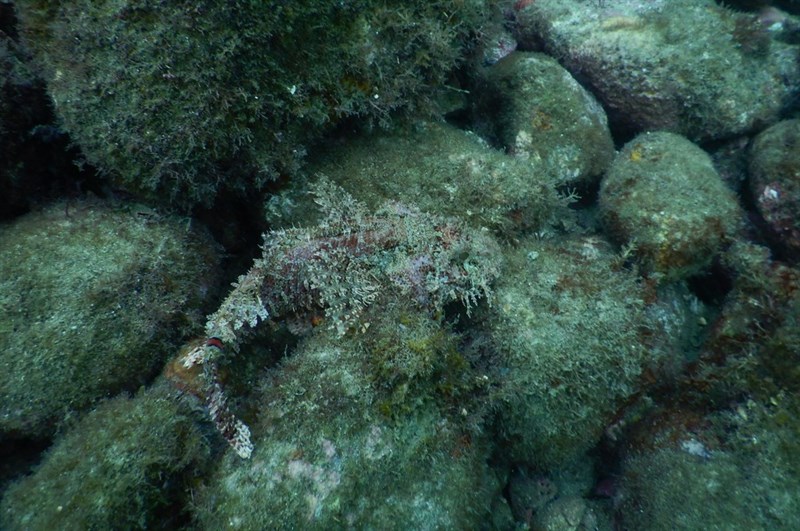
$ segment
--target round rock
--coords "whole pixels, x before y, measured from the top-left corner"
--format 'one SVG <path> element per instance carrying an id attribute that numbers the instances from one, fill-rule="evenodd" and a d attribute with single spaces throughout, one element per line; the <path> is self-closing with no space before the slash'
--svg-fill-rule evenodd
<path id="1" fill-rule="evenodd" d="M 645 272 L 665 276 L 670 279 L 682 278 L 697 273 L 710 264 L 714 256 L 734 235 L 740 222 L 740 209 L 733 193 L 727 188 L 714 168 L 710 157 L 701 149 L 685 138 L 671 133 L 661 132 L 640 135 L 624 146 L 615 159 L 601 186 L 599 199 L 602 218 L 607 228 L 617 240 L 634 248 Z"/>
<path id="2" fill-rule="evenodd" d="M 794 119 L 780 122 L 759 134 L 752 144 L 749 163 L 750 189 L 757 208 L 773 235 L 779 242 L 795 259 L 800 258 L 800 120 Z"/>
<path id="3" fill-rule="evenodd" d="M 480 116 L 493 115 L 490 135 L 510 153 L 524 160 L 529 160 L 537 166 L 536 170 L 541 171 L 541 165 L 561 183 L 578 184 L 598 178 L 607 168 L 613 158 L 614 148 L 605 112 L 592 95 L 587 91 L 554 59 L 544 54 L 518 52 L 512 54 L 488 69 L 480 86 L 479 107 Z"/>

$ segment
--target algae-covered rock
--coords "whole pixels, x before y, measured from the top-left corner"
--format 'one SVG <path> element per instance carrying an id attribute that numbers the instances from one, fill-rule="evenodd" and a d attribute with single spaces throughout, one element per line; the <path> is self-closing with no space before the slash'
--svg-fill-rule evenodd
<path id="1" fill-rule="evenodd" d="M 527 467 L 522 466 L 516 468 L 512 473 L 507 486 L 508 497 L 513 515 L 517 521 L 530 523 L 531 517 L 559 496 L 558 486 L 546 476 L 534 473 Z"/>
<path id="2" fill-rule="evenodd" d="M 780 112 L 790 101 L 800 82 L 797 47 L 777 40 L 755 15 L 733 11 L 712 0 L 656 0 L 652 1 L 610 0 L 600 2 L 577 0 L 537 0 L 533 2 L 519 2 L 515 27 L 521 43 L 543 42 L 546 51 L 583 80 L 603 104 L 612 123 L 634 134 L 646 131 L 665 130 L 684 135 L 693 140 L 706 140 L 724 138 L 750 131 L 777 120 Z"/>
<path id="3" fill-rule="evenodd" d="M 523 242 L 509 258 L 510 265 L 496 285 L 496 302 L 490 310 L 489 326 L 492 339 L 498 351 L 500 428 L 508 446 L 510 458 L 541 470 L 553 469 L 577 457 L 596 443 L 619 407 L 638 389 L 638 378 L 643 369 L 657 354 L 648 352 L 641 334 L 645 323 L 643 292 L 633 273 L 620 269 L 620 259 L 610 252 L 610 246 L 598 238 L 586 237 L 566 241 L 560 244 L 532 241 Z"/>
<path id="4" fill-rule="evenodd" d="M 554 58 L 538 53 L 516 52 L 486 70 L 477 88 L 478 110 L 481 117 L 490 116 L 490 136 L 510 153 L 521 159 L 530 161 L 532 173 L 544 171 L 558 180 L 559 184 L 588 185 L 597 180 L 610 164 L 614 154 L 614 147 L 604 110 L 593 97 Z"/>
<path id="5" fill-rule="evenodd" d="M 782 390 L 794 393 L 800 391 L 800 270 L 771 258 L 769 249 L 747 242 L 737 242 L 724 254 L 722 262 L 731 275 L 732 285 L 702 347 L 701 357 L 709 361 L 693 378 L 704 383 L 703 400 L 715 399 L 724 401 L 743 394 L 756 396 L 765 401 Z"/>
<path id="6" fill-rule="evenodd" d="M 760 133 L 753 141 L 750 152 L 749 170 L 750 176 L 749 184 L 757 209 L 767 224 L 773 238 L 796 260 L 800 255 L 800 120 L 794 119 L 780 122 Z"/>
<path id="7" fill-rule="evenodd" d="M 184 206 L 212 203 L 219 190 L 250 191 L 282 173 L 294 171 L 308 144 L 345 117 L 367 116 L 374 121 L 386 121 L 390 113 L 400 108 L 419 110 L 433 108 L 433 90 L 442 84 L 465 50 L 485 8 L 483 0 L 398 2 L 391 0 L 260 2 L 227 2 L 214 0 L 180 3 L 79 0 L 70 2 L 38 1 L 17 3 L 24 31 L 45 71 L 48 88 L 64 126 L 92 164 L 112 176 L 116 184 L 158 200 L 170 199 Z"/>
<path id="8" fill-rule="evenodd" d="M 621 512 L 627 528 L 638 529 L 665 530 L 703 528 L 713 528 L 735 530 L 763 529 L 753 511 L 756 507 L 751 501 L 761 497 L 754 492 L 747 492 L 741 488 L 750 482 L 732 457 L 721 452 L 709 460 L 680 449 L 662 449 L 629 459 L 626 463 L 626 480 L 623 490 L 631 494 Z"/>
<path id="9" fill-rule="evenodd" d="M 699 272 L 710 264 L 715 256 L 733 239 L 741 221 L 741 212 L 735 196 L 725 185 L 714 168 L 710 157 L 701 149 L 683 137 L 671 133 L 661 132 L 640 135 L 625 145 L 614 161 L 601 186 L 599 200 L 602 218 L 607 228 L 616 239 L 633 247 L 642 264 L 644 272 L 662 275 L 669 279 L 680 279 Z"/>
<path id="10" fill-rule="evenodd" d="M 204 232 L 193 229 L 184 218 L 160 217 L 153 212 L 88 201 L 54 205 L 0 227 L 0 305 L 4 312 L 0 324 L 0 438 L 47 438 L 72 413 L 87 408 L 92 402 L 125 389 L 136 389 L 154 374 L 184 336 L 202 326 L 202 308 L 215 284 L 218 257 L 215 244 Z"/>
<path id="11" fill-rule="evenodd" d="M 455 338 L 425 314 L 390 301 L 383 301 L 368 330 L 339 340 L 334 333 L 317 329 L 280 367 L 269 374 L 253 406 L 260 417 L 251 431 L 255 450 L 248 461 L 228 452 L 198 498 L 197 517 L 201 529 L 301 528 L 306 529 L 467 529 L 476 528 L 487 516 L 497 484 L 487 469 L 487 448 L 481 435 L 465 426 L 479 405 L 472 398 L 480 379 L 456 348 Z"/>
<path id="12" fill-rule="evenodd" d="M 550 503 L 537 513 L 531 524 L 530 528 L 536 531 L 608 531 L 613 529 L 611 522 L 604 518 L 602 514 L 594 504 L 582 498 L 573 496 L 560 498 Z"/>
<path id="13" fill-rule="evenodd" d="M 318 155 L 309 166 L 309 173 L 321 173 L 372 209 L 389 199 L 415 205 L 422 211 L 460 217 L 472 225 L 510 233 L 544 229 L 556 221 L 557 216 L 566 212 L 564 199 L 560 198 L 555 189 L 557 178 L 547 172 L 543 164 L 521 161 L 491 148 L 476 135 L 443 123 L 421 122 L 408 129 L 399 129 L 392 132 L 366 134 L 350 138 Z M 292 189 L 273 199 L 267 204 L 268 221 L 278 225 L 308 224 L 316 210 L 302 182 L 295 182 Z"/>
<path id="14" fill-rule="evenodd" d="M 794 529 L 800 520 L 800 507 L 797 503 L 797 493 L 800 489 L 800 466 L 798 460 L 798 401 L 795 394 L 778 394 L 765 403 L 748 400 L 729 411 L 716 412 L 703 419 L 682 425 L 674 415 L 665 422 L 649 419 L 641 428 L 649 433 L 640 439 L 643 446 L 627 455 L 623 461 L 620 517 L 624 529 L 672 530 L 677 529 L 724 529 L 733 531 L 759 529 Z"/>
<path id="15" fill-rule="evenodd" d="M 188 472 L 207 458 L 208 450 L 192 416 L 183 411 L 178 401 L 159 392 L 146 391 L 133 398 L 119 397 L 103 403 L 72 427 L 45 455 L 42 462 L 31 475 L 11 485 L 0 503 L 0 527 L 7 530 L 54 529 L 112 529 L 175 528 L 177 523 L 186 518 L 178 508 L 187 491 Z"/>
<path id="16" fill-rule="evenodd" d="M 798 443 L 800 402 L 800 271 L 770 260 L 767 248 L 739 241 L 725 253 L 723 263 L 732 275 L 732 286 L 706 339 L 697 365 L 688 377 L 637 422 L 630 425 L 621 462 L 620 518 L 625 529 L 792 529 L 800 519 L 800 509 L 795 498 L 800 486 L 800 447 Z"/>

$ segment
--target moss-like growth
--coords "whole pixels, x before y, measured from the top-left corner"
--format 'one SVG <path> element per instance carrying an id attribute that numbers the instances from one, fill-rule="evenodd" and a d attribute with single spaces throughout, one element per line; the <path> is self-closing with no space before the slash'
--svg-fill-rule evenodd
<path id="1" fill-rule="evenodd" d="M 475 227 L 485 227 L 510 235 L 524 231 L 546 229 L 561 213 L 566 216 L 565 201 L 556 192 L 557 179 L 533 161 L 525 162 L 503 154 L 489 147 L 477 136 L 443 123 L 421 122 L 409 128 L 382 134 L 365 134 L 330 147 L 327 151 L 316 156 L 309 166 L 309 173 L 323 174 L 373 209 L 387 200 L 396 200 L 416 205 L 423 211 L 461 217 Z M 304 183 L 296 181 L 291 189 L 267 203 L 267 220 L 278 225 L 307 224 L 315 213 Z"/>
<path id="2" fill-rule="evenodd" d="M 682 136 L 664 132 L 640 135 L 627 144 L 617 156 L 601 186 L 600 195 L 601 215 L 606 226 L 615 238 L 634 247 L 645 272 L 658 274 L 670 279 L 680 279 L 699 272 L 710 264 L 713 259 L 734 236 L 741 220 L 741 212 L 735 197 L 725 185 L 715 170 L 709 155 Z"/>
<path id="3" fill-rule="evenodd" d="M 132 398 L 119 397 L 103 403 L 79 422 L 51 448 L 33 474 L 11 485 L 0 504 L 0 527 L 10 530 L 37 529 L 114 529 L 173 528 L 187 517 L 180 514 L 180 503 L 187 490 L 189 469 L 200 464 L 208 456 L 208 450 L 194 421 L 173 398 L 149 390 Z"/>
<path id="4" fill-rule="evenodd" d="M 644 2 L 602 2 L 578 0 L 537 0 L 525 3 L 517 15 L 517 35 L 522 43 L 544 42 L 545 50 L 583 80 L 603 104 L 613 125 L 633 134 L 646 131 L 665 130 L 684 135 L 693 140 L 706 140 L 732 137 L 758 128 L 777 119 L 784 106 L 790 102 L 800 82 L 796 47 L 773 39 L 773 34 L 752 14 L 737 13 L 712 0 L 679 0 Z"/>
<path id="5" fill-rule="evenodd" d="M 229 452 L 199 497 L 197 517 L 202 528 L 248 529 L 253 527 L 318 529 L 347 528 L 475 529 L 486 517 L 496 484 L 486 466 L 487 447 L 480 433 L 468 428 L 469 413 L 478 407 L 474 392 L 476 375 L 455 350 L 455 338 L 427 315 L 408 304 L 385 298 L 373 316 L 374 325 L 362 333 L 341 338 L 330 330 L 318 329 L 277 369 L 270 372 L 256 401 L 260 419 L 252 426 L 255 449 L 251 459 L 244 461 Z"/>
<path id="6" fill-rule="evenodd" d="M 543 54 L 516 52 L 486 70 L 476 89 L 479 121 L 491 116 L 488 134 L 510 153 L 521 159 L 529 161 L 533 172 L 544 171 L 558 180 L 559 184 L 580 185 L 587 186 L 593 184 L 608 167 L 614 155 L 614 147 L 604 110 L 590 93 L 585 90 L 556 60 Z"/>
<path id="7" fill-rule="evenodd" d="M 215 287 L 218 255 L 214 242 L 204 233 L 190 228 L 185 218 L 162 218 L 152 212 L 83 201 L 69 204 L 56 204 L 44 211 L 28 215 L 0 228 L 0 307 L 4 308 L 0 325 L 0 437 L 47 437 L 73 412 L 86 408 L 94 401 L 124 389 L 136 389 L 157 371 L 182 338 L 202 326 L 202 307 Z"/>
<path id="8" fill-rule="evenodd" d="M 215 0 L 180 3 L 77 0 L 69 2 L 37 1 L 18 3 L 25 32 L 44 69 L 50 93 L 66 128 L 83 149 L 88 160 L 113 176 L 117 184 L 159 200 L 168 197 L 181 205 L 210 204 L 220 189 L 243 191 L 259 187 L 279 173 L 294 171 L 306 145 L 344 117 L 365 116 L 380 122 L 399 107 L 418 110 L 432 107 L 432 89 L 442 84 L 460 58 L 485 6 L 483 0 L 398 2 L 391 0 L 260 2 L 226 2 Z"/>
<path id="9" fill-rule="evenodd" d="M 595 444 L 619 407 L 636 391 L 638 378 L 644 367 L 652 360 L 642 340 L 642 328 L 645 324 L 643 293 L 633 273 L 619 269 L 619 258 L 610 253 L 610 246 L 597 238 L 582 238 L 555 244 L 532 241 L 525 242 L 509 259 L 510 265 L 496 287 L 496 301 L 490 318 L 491 336 L 499 353 L 498 366 L 500 381 L 499 402 L 502 434 L 507 442 L 511 459 L 542 469 L 551 469 L 577 457 Z"/>

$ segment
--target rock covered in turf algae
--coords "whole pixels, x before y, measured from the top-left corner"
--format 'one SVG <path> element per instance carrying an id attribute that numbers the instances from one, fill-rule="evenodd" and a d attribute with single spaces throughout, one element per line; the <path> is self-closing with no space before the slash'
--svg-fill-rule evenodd
<path id="1" fill-rule="evenodd" d="M 422 211 L 460 217 L 475 227 L 487 227 L 499 232 L 512 233 L 527 230 L 542 230 L 564 213 L 566 202 L 555 191 L 556 179 L 547 174 L 543 165 L 529 164 L 494 150 L 477 136 L 443 123 L 421 122 L 406 130 L 360 135 L 317 155 L 309 165 L 309 172 L 322 174 L 371 208 L 376 208 L 389 199 L 416 205 Z M 301 181 L 295 180 L 292 189 L 270 200 L 266 208 L 269 222 L 279 226 L 316 222 L 308 218 L 317 212 Z"/>
<path id="2" fill-rule="evenodd" d="M 794 259 L 800 258 L 800 120 L 795 119 L 780 122 L 759 134 L 752 143 L 749 162 L 750 188 L 759 212 L 766 222 L 775 237 Z"/>
<path id="3" fill-rule="evenodd" d="M 133 398 L 119 397 L 103 403 L 79 422 L 49 450 L 33 473 L 11 485 L 0 503 L 0 527 L 9 530 L 40 529 L 96 529 L 171 528 L 180 518 L 173 505 L 186 493 L 187 472 L 206 458 L 208 453 L 194 420 L 188 416 L 174 398 L 148 391 Z"/>
<path id="4" fill-rule="evenodd" d="M 604 531 L 613 529 L 611 522 L 604 518 L 599 502 L 591 502 L 576 496 L 558 498 L 535 514 L 529 528 L 539 531 Z"/>
<path id="5" fill-rule="evenodd" d="M 701 357 L 709 362 L 693 374 L 693 381 L 699 383 L 707 396 L 755 396 L 766 400 L 784 391 L 796 393 L 800 390 L 800 270 L 780 261 L 770 259 L 770 249 L 750 243 L 736 242 L 723 256 L 722 263 L 732 280 L 732 286 L 706 339 Z"/>
<path id="6" fill-rule="evenodd" d="M 0 324 L 0 437 L 48 437 L 70 413 L 82 410 L 96 400 L 124 389 L 135 389 L 156 372 L 181 338 L 202 326 L 202 307 L 209 290 L 214 288 L 218 256 L 213 242 L 208 236 L 188 227 L 186 219 L 145 217 L 133 209 L 86 201 L 55 205 L 0 227 L 0 306 L 4 312 Z"/>
<path id="7" fill-rule="evenodd" d="M 578 0 L 535 0 L 517 12 L 518 37 L 521 42 L 542 41 L 546 50 L 575 74 L 581 76 L 605 107 L 611 122 L 636 132 L 651 130 L 669 130 L 697 141 L 734 136 L 776 120 L 781 109 L 788 103 L 800 82 L 797 47 L 774 39 L 755 15 L 734 12 L 711 0 L 656 0 L 652 1 L 612 0 L 593 2 Z"/>
<path id="8" fill-rule="evenodd" d="M 464 51 L 471 34 L 483 18 L 484 0 L 403 2 L 388 0 L 261 2 L 231 2 L 204 0 L 189 3 L 79 0 L 68 2 L 38 0 L 17 4 L 26 36 L 45 69 L 49 91 L 64 125 L 91 163 L 114 176 L 116 183 L 159 200 L 166 196 L 183 205 L 210 204 L 219 189 L 252 191 L 280 173 L 294 170 L 307 145 L 344 117 L 367 116 L 377 121 L 386 120 L 389 113 L 401 107 L 418 110 L 432 107 L 432 87 L 443 84 Z"/>
<path id="9" fill-rule="evenodd" d="M 796 392 L 772 396 L 767 403 L 750 400 L 730 411 L 719 411 L 682 426 L 672 417 L 665 422 L 645 422 L 643 428 L 650 431 L 644 437 L 641 448 L 627 452 L 622 464 L 620 520 L 624 529 L 672 530 L 676 529 L 723 529 L 737 531 L 760 529 L 795 529 L 800 521 L 800 506 L 797 502 L 797 494 L 800 490 L 800 462 L 797 458 L 800 447 L 798 436 L 800 407 Z"/>
<path id="10" fill-rule="evenodd" d="M 626 145 L 617 156 L 601 185 L 599 201 L 604 224 L 615 238 L 633 247 L 646 272 L 662 275 L 668 279 L 680 279 L 699 272 L 710 264 L 715 255 L 734 237 L 741 220 L 741 212 L 734 195 L 724 184 L 714 168 L 710 157 L 701 149 L 684 138 L 674 134 L 661 132 L 640 135 Z"/>
<path id="11" fill-rule="evenodd" d="M 641 332 L 646 322 L 642 292 L 633 273 L 620 268 L 621 259 L 610 252 L 610 246 L 598 238 L 585 237 L 557 244 L 531 240 L 522 243 L 509 259 L 509 266 L 496 285 L 496 301 L 490 310 L 489 322 L 492 340 L 499 352 L 500 396 L 500 427 L 509 447 L 511 459 L 543 469 L 552 469 L 578 456 L 596 443 L 619 407 L 637 390 L 637 380 L 643 368 L 656 354 L 647 352 Z"/>
<path id="12" fill-rule="evenodd" d="M 559 184 L 589 184 L 605 172 L 614 155 L 614 147 L 604 110 L 590 94 L 554 59 L 543 54 L 516 52 L 486 70 L 476 90 L 479 111 L 482 116 L 497 114 L 489 128 L 488 134 L 510 153 L 521 159 L 530 161 L 532 174 L 543 172 L 554 177 Z"/>
<path id="13" fill-rule="evenodd" d="M 709 331 L 700 360 L 692 374 L 641 421 L 631 425 L 621 466 L 620 517 L 623 529 L 794 529 L 800 517 L 797 493 L 800 489 L 800 422 L 800 271 L 770 259 L 769 249 L 739 241 L 726 252 L 722 262 L 734 280 L 717 319 Z"/>
<path id="14" fill-rule="evenodd" d="M 203 529 L 301 528 L 306 529 L 473 529 L 486 518 L 497 481 L 492 478 L 486 463 L 488 449 L 479 432 L 465 425 L 479 407 L 475 387 L 482 381 L 456 348 L 456 338 L 415 306 L 385 298 L 375 305 L 372 324 L 365 332 L 341 338 L 333 331 L 317 328 L 278 369 L 271 371 L 254 403 L 260 417 L 252 427 L 255 449 L 249 461 L 228 453 L 197 499 L 197 519 Z"/>

